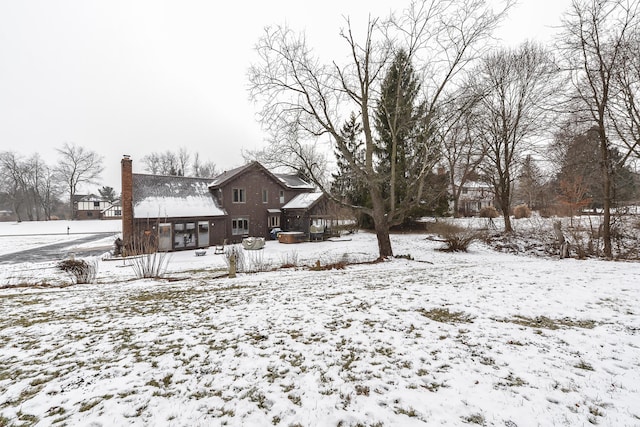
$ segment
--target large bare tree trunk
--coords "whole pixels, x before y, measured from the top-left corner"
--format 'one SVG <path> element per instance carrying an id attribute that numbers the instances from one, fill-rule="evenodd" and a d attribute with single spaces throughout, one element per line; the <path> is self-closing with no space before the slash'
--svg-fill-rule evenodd
<path id="1" fill-rule="evenodd" d="M 381 216 L 380 214 L 374 214 L 374 223 L 378 246 L 379 252 L 379 259 L 382 259 L 392 257 L 393 255 L 389 232 L 389 226 L 384 217 L 384 211 Z"/>
<path id="2" fill-rule="evenodd" d="M 606 135 L 601 135 L 602 174 L 603 182 L 603 220 L 602 237 L 604 245 L 604 255 L 608 258 L 612 258 L 611 226 L 611 189 L 612 185 L 611 180 L 611 171 L 608 147 L 607 148 Z M 602 130 L 600 133 L 605 134 Z"/>

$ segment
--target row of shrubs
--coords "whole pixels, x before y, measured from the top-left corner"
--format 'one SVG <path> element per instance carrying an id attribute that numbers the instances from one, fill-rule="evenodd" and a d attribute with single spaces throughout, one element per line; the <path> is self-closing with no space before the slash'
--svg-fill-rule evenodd
<path id="1" fill-rule="evenodd" d="M 531 209 L 526 204 L 522 204 L 514 207 L 512 213 L 515 219 L 528 218 L 531 216 Z M 500 214 L 496 208 L 492 206 L 488 206 L 481 209 L 478 215 L 483 218 L 496 218 L 500 216 Z"/>

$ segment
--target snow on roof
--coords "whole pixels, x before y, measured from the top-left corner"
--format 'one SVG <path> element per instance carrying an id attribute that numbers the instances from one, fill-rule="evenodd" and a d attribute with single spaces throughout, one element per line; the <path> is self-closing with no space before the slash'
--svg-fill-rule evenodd
<path id="1" fill-rule="evenodd" d="M 134 209 L 134 218 L 141 218 L 185 217 L 202 216 L 222 216 L 227 213 L 217 206 L 212 197 L 200 197 L 196 196 L 176 197 L 163 197 L 151 196 L 135 204 Z"/>
<path id="2" fill-rule="evenodd" d="M 464 183 L 463 188 L 486 188 L 491 189 L 492 187 L 491 185 L 484 182 L 476 181 L 468 181 Z M 456 186 L 460 186 L 460 184 L 456 182 Z"/>
<path id="3" fill-rule="evenodd" d="M 141 218 L 183 217 L 200 216 L 219 216 L 226 215 L 225 211 L 218 206 L 208 187 L 210 179 L 169 176 L 161 176 L 137 174 L 133 174 L 134 186 L 134 218 Z"/>
<path id="4" fill-rule="evenodd" d="M 314 192 L 312 193 L 306 193 L 300 194 L 295 197 L 281 208 L 285 209 L 307 209 L 314 205 L 322 196 L 324 194 L 320 192 Z"/>

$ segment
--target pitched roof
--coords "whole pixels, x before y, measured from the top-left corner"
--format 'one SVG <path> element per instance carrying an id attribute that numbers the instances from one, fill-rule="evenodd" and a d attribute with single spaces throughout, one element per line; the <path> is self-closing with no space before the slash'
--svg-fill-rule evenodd
<path id="1" fill-rule="evenodd" d="M 209 190 L 210 178 L 197 178 L 173 176 L 164 176 L 137 174 L 133 174 L 133 200 L 134 218 L 186 217 L 199 216 L 223 216 L 227 213 L 218 206 L 213 196 Z"/>
<path id="2" fill-rule="evenodd" d="M 296 196 L 281 208 L 284 209 L 309 209 L 315 204 L 322 198 L 323 194 L 322 192 L 315 192 L 311 193 L 303 193 Z"/>
<path id="3" fill-rule="evenodd" d="M 255 160 L 240 167 L 226 171 L 214 178 L 210 184 L 210 187 L 216 188 L 224 185 L 252 168 L 259 168 L 268 175 L 272 177 L 276 182 L 287 188 L 294 189 L 299 189 L 314 190 L 315 187 L 311 184 L 305 181 L 296 175 L 288 174 L 276 174 L 271 172 L 260 163 Z"/>
<path id="4" fill-rule="evenodd" d="M 225 184 L 227 182 L 240 175 L 253 166 L 256 162 L 252 162 L 242 166 L 223 172 L 214 178 L 210 183 L 210 187 L 218 187 Z"/>

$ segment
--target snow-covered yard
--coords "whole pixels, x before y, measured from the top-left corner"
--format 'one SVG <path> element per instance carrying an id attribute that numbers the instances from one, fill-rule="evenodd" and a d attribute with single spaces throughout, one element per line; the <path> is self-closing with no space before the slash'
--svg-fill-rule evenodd
<path id="1" fill-rule="evenodd" d="M 436 250 L 439 245 L 419 234 L 393 234 L 394 253 L 411 256 L 374 264 L 353 264 L 344 269 L 314 271 L 304 266 L 375 259 L 377 251 L 375 235 L 360 232 L 343 241 L 286 245 L 268 241 L 263 251 L 245 254 L 252 263 L 265 267 L 292 263 L 300 266 L 226 278 L 224 258 L 211 250 L 197 258 L 192 250 L 169 255 L 168 280 L 137 280 L 127 262 L 98 260 L 98 284 L 63 287 L 8 287 L 0 291 L 0 425 L 162 425 L 189 426 L 242 425 L 320 426 L 423 425 L 568 426 L 596 424 L 614 426 L 640 426 L 640 269 L 637 263 L 524 257 L 494 252 L 479 243 L 468 253 L 445 254 Z M 69 281 L 49 264 L 15 265 L 22 282 L 54 284 Z M 0 275 L 7 282 L 16 281 L 9 271 Z"/>

